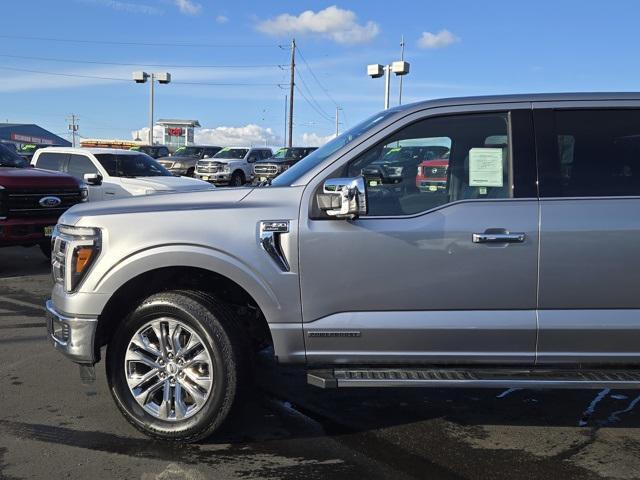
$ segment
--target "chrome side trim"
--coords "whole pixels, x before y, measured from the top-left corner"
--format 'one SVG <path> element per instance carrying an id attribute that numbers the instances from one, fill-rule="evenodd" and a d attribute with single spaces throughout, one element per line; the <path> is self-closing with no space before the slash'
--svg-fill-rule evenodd
<path id="1" fill-rule="evenodd" d="M 284 234 L 289 232 L 289 220 L 277 220 L 275 221 L 264 221 L 260 222 L 260 243 L 262 247 L 273 260 L 280 269 L 284 272 L 290 272 L 290 266 L 287 259 L 282 251 L 280 243 L 280 235 Z"/>

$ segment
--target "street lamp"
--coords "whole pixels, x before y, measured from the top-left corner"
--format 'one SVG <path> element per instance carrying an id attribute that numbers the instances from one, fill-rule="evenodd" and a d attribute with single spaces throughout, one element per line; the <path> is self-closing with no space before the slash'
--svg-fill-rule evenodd
<path id="1" fill-rule="evenodd" d="M 154 85 L 156 80 L 161 84 L 169 84 L 171 81 L 171 74 L 166 72 L 156 73 L 149 73 L 142 71 L 133 72 L 133 80 L 137 83 L 145 83 L 150 79 L 150 107 L 149 130 L 149 145 L 154 145 L 153 136 L 154 112 Z"/>
<path id="2" fill-rule="evenodd" d="M 410 70 L 410 64 L 405 61 L 395 61 L 389 65 L 371 64 L 367 66 L 367 74 L 372 78 L 379 78 L 385 75 L 385 91 L 384 106 L 385 110 L 389 108 L 390 82 L 390 73 L 392 72 L 399 76 L 408 74 Z"/>

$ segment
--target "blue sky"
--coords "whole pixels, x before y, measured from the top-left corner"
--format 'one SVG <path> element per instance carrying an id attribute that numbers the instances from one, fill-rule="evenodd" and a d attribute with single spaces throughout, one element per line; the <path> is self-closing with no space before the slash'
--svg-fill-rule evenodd
<path id="1" fill-rule="evenodd" d="M 300 58 L 294 137 L 297 144 L 319 141 L 333 132 L 336 103 L 342 108 L 343 129 L 382 108 L 383 79 L 372 80 L 365 75 L 366 64 L 398 60 L 400 35 L 405 35 L 407 60 L 411 63 L 411 73 L 404 79 L 404 102 L 448 96 L 547 91 L 638 91 L 638 52 L 640 3 L 632 1 L 592 2 L 565 0 L 528 2 L 500 1 L 311 1 L 109 0 L 23 0 L 19 2 L 3 2 L 0 56 L 0 121 L 36 123 L 56 133 L 66 133 L 66 117 L 72 113 L 80 116 L 80 134 L 92 138 L 131 138 L 131 132 L 148 125 L 148 86 L 126 81 L 134 70 L 171 71 L 175 83 L 157 88 L 156 117 L 198 119 L 204 128 L 198 138 L 206 143 L 281 143 L 284 131 L 284 101 L 289 71 L 278 66 L 289 64 L 289 41 L 294 35 L 306 63 Z M 392 105 L 397 103 L 397 80 L 392 81 Z"/>

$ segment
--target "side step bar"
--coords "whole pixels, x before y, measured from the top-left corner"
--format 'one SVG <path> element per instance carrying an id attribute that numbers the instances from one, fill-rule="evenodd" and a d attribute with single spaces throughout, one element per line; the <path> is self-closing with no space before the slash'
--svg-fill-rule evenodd
<path id="1" fill-rule="evenodd" d="M 640 370 L 583 370 L 499 369 L 405 369 L 401 368 L 387 369 L 378 368 L 364 369 L 340 369 L 309 370 L 307 374 L 307 383 L 320 388 L 367 387 L 452 387 L 475 388 L 596 388 L 640 389 Z"/>

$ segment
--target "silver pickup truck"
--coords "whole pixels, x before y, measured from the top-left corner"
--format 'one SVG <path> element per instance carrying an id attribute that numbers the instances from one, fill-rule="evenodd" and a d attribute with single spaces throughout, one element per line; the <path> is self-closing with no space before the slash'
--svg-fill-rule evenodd
<path id="1" fill-rule="evenodd" d="M 274 179 L 270 186 L 163 195 L 76 206 L 62 216 L 54 233 L 52 266 L 55 283 L 48 306 L 48 330 L 54 346 L 81 366 L 81 376 L 90 381 L 105 345 L 108 383 L 117 405 L 131 423 L 150 436 L 177 441 L 196 441 L 218 429 L 248 379 L 254 351 L 271 345 L 279 362 L 305 364 L 310 384 L 322 388 L 406 386 L 636 388 L 640 386 L 640 142 L 640 94 L 545 94 L 446 99 L 413 104 L 380 112 L 322 147 Z M 425 168 L 440 168 L 444 177 L 436 188 L 419 188 Z"/>

